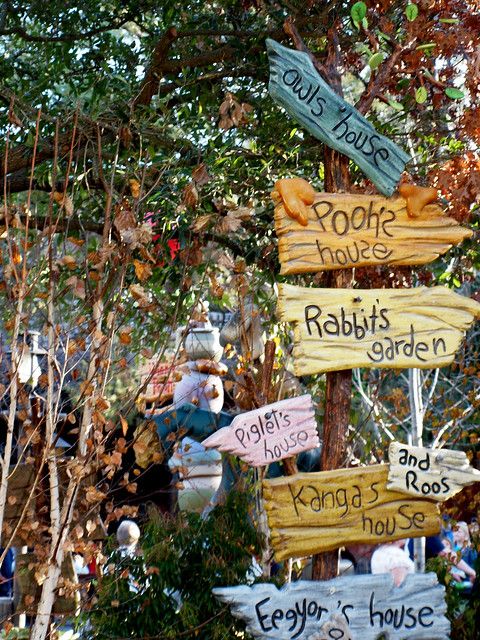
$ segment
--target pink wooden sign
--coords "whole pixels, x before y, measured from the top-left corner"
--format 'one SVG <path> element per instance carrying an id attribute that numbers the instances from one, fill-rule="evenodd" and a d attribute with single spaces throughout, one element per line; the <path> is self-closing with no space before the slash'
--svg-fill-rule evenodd
<path id="1" fill-rule="evenodd" d="M 203 446 L 234 454 L 253 466 L 263 466 L 319 446 L 319 441 L 311 396 L 307 394 L 302 396 L 277 402 L 243 414 L 236 416 L 230 425 L 219 430 L 202 442 Z"/>

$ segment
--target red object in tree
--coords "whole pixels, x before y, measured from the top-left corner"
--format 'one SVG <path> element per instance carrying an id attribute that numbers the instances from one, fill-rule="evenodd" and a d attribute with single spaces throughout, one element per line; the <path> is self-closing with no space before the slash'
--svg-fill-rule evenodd
<path id="1" fill-rule="evenodd" d="M 171 259 L 174 260 L 177 254 L 180 250 L 181 248 L 179 240 L 175 238 L 174 238 L 167 241 L 168 246 L 170 250 Z"/>

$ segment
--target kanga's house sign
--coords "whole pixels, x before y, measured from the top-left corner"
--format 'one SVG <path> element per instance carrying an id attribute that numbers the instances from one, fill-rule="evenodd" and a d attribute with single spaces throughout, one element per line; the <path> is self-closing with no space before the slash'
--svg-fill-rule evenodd
<path id="1" fill-rule="evenodd" d="M 271 193 L 277 205 L 275 209 L 275 228 L 279 239 L 278 246 L 282 274 L 308 273 L 328 270 L 384 264 L 401 265 L 415 265 L 426 264 L 472 235 L 471 230 L 458 224 L 454 219 L 447 216 L 437 204 L 427 204 L 417 218 L 408 217 L 406 199 L 398 197 L 389 199 L 376 195 L 315 192 L 313 204 L 304 206 L 300 200 L 301 212 L 307 211 L 308 217 L 306 226 L 295 220 L 292 210 L 287 211 L 278 191 Z"/>
<path id="2" fill-rule="evenodd" d="M 387 490 L 388 465 L 378 465 L 311 473 L 302 473 L 263 481 L 264 501 L 270 532 L 271 544 L 277 560 L 295 557 L 302 557 L 356 543 L 376 544 L 406 538 L 436 535 L 441 527 L 438 503 L 419 497 L 405 496 L 402 492 Z"/>
<path id="3" fill-rule="evenodd" d="M 272 584 L 258 584 L 251 586 L 221 587 L 213 589 L 214 595 L 221 601 L 230 605 L 232 614 L 246 622 L 248 631 L 253 637 L 268 640 L 378 640 L 381 636 L 391 640 L 449 640 L 450 625 L 446 615 L 445 588 L 439 584 L 434 573 L 408 575 L 401 587 L 395 587 L 389 574 L 340 577 L 329 581 L 299 581 L 287 584 L 280 589 Z"/>
<path id="4" fill-rule="evenodd" d="M 295 374 L 299 376 L 358 367 L 383 368 L 434 368 L 446 366 L 452 363 L 465 332 L 480 315 L 480 304 L 472 299 L 459 295 L 444 287 L 420 287 L 408 289 L 326 289 L 300 287 L 279 283 L 278 314 L 281 321 L 295 322 L 293 355 Z"/>
<path id="5" fill-rule="evenodd" d="M 311 395 L 306 395 L 280 401 L 240 415 L 236 416 L 230 426 L 222 428 L 203 441 L 203 445 L 236 455 L 252 466 L 262 466 L 297 454 L 320 446 Z"/>
<path id="6" fill-rule="evenodd" d="M 266 39 L 270 63 L 270 74 L 269 91 L 272 96 L 289 114 L 292 118 L 325 144 L 351 158 L 373 182 L 381 193 L 389 196 L 393 194 L 410 156 L 389 139 L 378 133 L 371 123 L 352 106 L 335 93 L 319 75 L 308 54 L 289 49 L 270 39 Z"/>
<path id="7" fill-rule="evenodd" d="M 388 488 L 414 496 L 421 496 L 438 501 L 445 501 L 460 491 L 463 487 L 480 481 L 480 472 L 471 466 L 465 452 L 446 449 L 433 449 L 404 445 L 397 442 L 392 442 L 389 447 L 389 464 Z"/>

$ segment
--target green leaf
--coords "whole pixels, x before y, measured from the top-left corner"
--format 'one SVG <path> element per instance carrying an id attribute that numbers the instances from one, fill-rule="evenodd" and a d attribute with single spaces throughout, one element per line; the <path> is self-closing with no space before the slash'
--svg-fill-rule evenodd
<path id="1" fill-rule="evenodd" d="M 423 104 L 427 99 L 428 95 L 426 88 L 422 86 L 422 87 L 417 88 L 415 95 L 416 102 L 419 104 Z"/>
<path id="2" fill-rule="evenodd" d="M 384 54 L 381 52 L 377 52 L 371 56 L 368 62 L 369 67 L 373 70 L 377 69 L 383 61 L 384 59 Z"/>
<path id="3" fill-rule="evenodd" d="M 445 94 L 450 98 L 454 100 L 460 100 L 464 98 L 465 96 L 464 92 L 456 88 L 452 87 L 449 87 L 445 89 Z"/>
<path id="4" fill-rule="evenodd" d="M 367 13 L 367 7 L 365 3 L 361 1 L 355 3 L 352 7 L 350 12 L 351 18 L 353 22 L 358 30 L 360 25 L 365 18 Z"/>
<path id="5" fill-rule="evenodd" d="M 405 109 L 404 108 L 403 104 L 395 100 L 391 99 L 389 99 L 388 102 L 389 105 L 394 109 L 398 111 L 402 111 Z"/>
<path id="6" fill-rule="evenodd" d="M 414 21 L 418 15 L 418 8 L 416 4 L 410 3 L 406 6 L 405 12 L 406 16 L 409 21 Z"/>
<path id="7" fill-rule="evenodd" d="M 436 46 L 436 43 L 426 43 L 416 47 L 416 50 L 420 51 L 423 50 L 427 50 L 431 49 Z"/>

